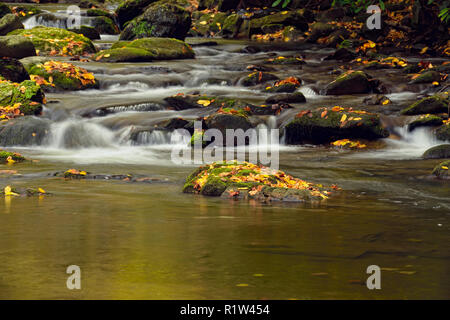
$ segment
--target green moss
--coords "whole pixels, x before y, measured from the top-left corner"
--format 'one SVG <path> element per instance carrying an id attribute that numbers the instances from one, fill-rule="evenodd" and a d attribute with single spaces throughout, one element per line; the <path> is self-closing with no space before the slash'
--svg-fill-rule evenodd
<path id="1" fill-rule="evenodd" d="M 450 160 L 446 160 L 446 161 L 440 163 L 433 169 L 432 174 L 439 178 L 443 178 L 447 179 L 450 178 L 449 170 L 450 166 Z"/>
<path id="2" fill-rule="evenodd" d="M 20 154 L 15 152 L 11 152 L 0 150 L 0 160 L 1 162 L 5 162 L 9 156 L 10 157 L 15 161 L 20 162 L 27 160 Z"/>
<path id="3" fill-rule="evenodd" d="M 407 115 L 430 114 L 434 114 L 446 112 L 448 109 L 448 96 L 435 95 L 433 96 L 424 98 L 414 103 L 410 106 L 402 110 L 401 114 Z"/>
<path id="4" fill-rule="evenodd" d="M 450 158 L 450 144 L 444 144 L 436 146 L 435 146 L 425 151 L 422 157 L 425 159 L 441 159 Z"/>
<path id="5" fill-rule="evenodd" d="M 444 120 L 440 117 L 435 115 L 425 115 L 427 116 L 422 116 L 412 122 L 408 125 L 408 131 L 412 131 L 416 128 L 420 127 L 424 127 L 437 126 L 442 125 L 443 121 Z"/>
<path id="6" fill-rule="evenodd" d="M 20 110 L 24 115 L 32 115 L 39 114 L 42 109 L 42 105 L 44 98 L 44 94 L 41 88 L 35 82 L 30 80 L 26 80 L 20 83 L 15 83 L 10 81 L 6 81 L 2 80 L 4 81 L 0 81 L 0 106 L 12 106 L 18 103 L 21 103 Z"/>
<path id="7" fill-rule="evenodd" d="M 64 48 L 66 48 L 68 54 L 79 55 L 97 52 L 91 40 L 84 36 L 64 29 L 38 26 L 31 29 L 23 30 L 14 30 L 7 35 L 23 35 L 31 39 L 36 49 L 40 50 L 40 54 L 44 55 L 53 52 L 59 55 L 64 55 Z"/>

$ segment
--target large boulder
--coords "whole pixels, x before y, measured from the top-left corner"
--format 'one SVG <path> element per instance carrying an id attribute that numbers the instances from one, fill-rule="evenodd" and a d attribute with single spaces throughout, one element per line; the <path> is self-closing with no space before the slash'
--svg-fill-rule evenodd
<path id="1" fill-rule="evenodd" d="M 16 15 L 12 14 L 6 14 L 5 16 L 0 19 L 0 36 L 1 36 L 5 35 L 14 30 L 19 29 L 23 29 L 24 27 L 22 23 L 18 17 Z"/>
<path id="2" fill-rule="evenodd" d="M 431 148 L 425 151 L 422 157 L 425 159 L 441 159 L 450 158 L 450 144 L 442 144 L 444 145 L 439 145 Z"/>
<path id="3" fill-rule="evenodd" d="M 93 18 L 92 24 L 95 29 L 96 30 L 101 34 L 106 34 L 115 35 L 120 33 L 118 26 L 115 24 L 114 20 L 106 16 L 97 16 Z"/>
<path id="4" fill-rule="evenodd" d="M 19 35 L 11 35 L 7 36 L 0 36 L 0 57 L 10 57 L 19 59 L 30 56 L 35 56 L 36 52 L 35 48 L 31 40 L 23 36 Z"/>
<path id="5" fill-rule="evenodd" d="M 449 96 L 445 94 L 437 94 L 432 96 L 423 98 L 406 108 L 401 111 L 401 114 L 408 115 L 431 114 L 436 114 L 446 112 L 448 111 L 448 104 L 450 103 Z"/>
<path id="6" fill-rule="evenodd" d="M 333 107 L 332 109 L 324 108 L 320 108 L 312 111 L 306 110 L 299 113 L 285 126 L 285 133 L 286 143 L 291 144 L 301 144 L 308 143 L 319 144 L 328 143 L 337 140 L 348 138 L 373 140 L 381 138 L 386 138 L 389 134 L 381 125 L 379 116 L 371 113 L 338 107 Z"/>
<path id="7" fill-rule="evenodd" d="M 369 93 L 373 91 L 374 85 L 370 78 L 367 74 L 362 71 L 351 71 L 353 72 L 348 72 L 340 76 L 326 86 L 325 91 L 325 95 L 345 95 L 356 94 Z"/>
<path id="8" fill-rule="evenodd" d="M 242 112 L 233 113 L 229 112 L 222 113 L 216 113 L 208 117 L 205 121 L 206 124 L 209 129 L 218 129 L 222 133 L 223 137 L 226 138 L 226 130 L 230 129 L 234 130 L 241 129 L 245 131 L 253 127 L 246 114 Z M 226 142 L 224 138 L 224 143 Z"/>
<path id="9" fill-rule="evenodd" d="M 28 72 L 31 78 L 41 86 L 44 91 L 76 90 L 98 88 L 99 84 L 92 73 L 90 73 L 85 69 L 66 62 L 52 61 L 47 61 L 43 63 L 30 64 L 26 66 Z"/>
<path id="10" fill-rule="evenodd" d="M 311 22 L 311 14 L 309 10 L 299 9 L 300 10 L 286 11 L 280 12 L 251 20 L 249 26 L 249 36 L 256 34 L 261 34 L 263 31 L 263 27 L 265 26 L 278 24 L 284 26 L 292 26 L 299 30 L 304 31 L 308 31 L 308 22 Z"/>
<path id="11" fill-rule="evenodd" d="M 443 124 L 443 119 L 440 117 L 435 115 L 427 114 L 419 117 L 413 121 L 409 124 L 408 125 L 408 131 L 412 131 L 417 128 L 420 127 L 434 127 L 439 126 Z"/>
<path id="12" fill-rule="evenodd" d="M 101 51 L 94 56 L 94 60 L 102 62 L 145 62 L 157 60 L 188 59 L 195 58 L 195 54 L 191 47 L 186 43 L 180 40 L 167 38 L 142 38 L 130 42 L 122 41 L 117 42 L 112 45 L 111 49 Z"/>
<path id="13" fill-rule="evenodd" d="M 338 188 L 334 186 L 329 188 L 314 184 L 291 176 L 281 171 L 276 170 L 246 162 L 228 161 L 226 162 L 218 162 L 200 167 L 188 176 L 185 182 L 183 189 L 184 193 L 195 193 L 207 196 L 220 196 L 228 198 L 243 199 L 253 199 L 266 202 L 273 201 L 288 201 L 292 202 L 319 201 L 327 198 Z"/>
<path id="14" fill-rule="evenodd" d="M 51 120 L 37 117 L 19 117 L 21 118 L 12 119 L 6 122 L 0 122 L 0 145 L 5 146 L 15 146 L 38 145 L 42 144 L 42 143 L 50 131 Z"/>
<path id="15" fill-rule="evenodd" d="M 28 73 L 21 62 L 14 58 L 3 57 L 0 61 L 0 76 L 7 80 L 14 82 L 21 82 L 25 80 L 30 80 Z"/>
<path id="16" fill-rule="evenodd" d="M 115 12 L 116 13 L 118 22 L 121 28 L 123 28 L 127 22 L 133 19 L 142 14 L 144 9 L 150 4 L 155 2 L 158 0 L 126 0 L 120 4 L 117 8 Z"/>
<path id="17" fill-rule="evenodd" d="M 100 35 L 100 34 L 94 27 L 82 25 L 78 28 L 72 29 L 67 29 L 70 31 L 79 34 L 81 34 L 91 40 L 97 40 L 101 38 Z"/>
<path id="18" fill-rule="evenodd" d="M 273 95 L 269 97 L 266 99 L 266 103 L 272 104 L 285 103 L 302 103 L 306 102 L 306 99 L 302 92 L 296 92 L 294 93 L 285 93 Z"/>
<path id="19" fill-rule="evenodd" d="M 120 36 L 120 40 L 131 40 L 139 38 L 152 37 L 166 37 L 175 38 L 180 40 L 184 40 L 191 26 L 191 19 L 190 12 L 176 2 L 174 3 L 167 1 L 159 1 L 149 5 L 143 14 L 128 23 Z"/>
<path id="20" fill-rule="evenodd" d="M 7 35 L 22 35 L 29 38 L 33 43 L 35 47 L 39 52 L 40 55 L 80 55 L 93 53 L 97 52 L 93 44 L 90 39 L 82 35 L 64 29 L 48 27 L 38 26 L 31 29 L 21 30 L 15 30 Z"/>
<path id="21" fill-rule="evenodd" d="M 35 115 L 40 114 L 45 98 L 44 94 L 40 86 L 33 81 L 29 80 L 26 80 L 20 83 L 0 79 L 0 107 L 10 107 L 11 114 L 5 116 L 10 117 L 14 117 L 21 114 L 26 115 Z M 16 108 L 20 112 L 15 112 Z"/>

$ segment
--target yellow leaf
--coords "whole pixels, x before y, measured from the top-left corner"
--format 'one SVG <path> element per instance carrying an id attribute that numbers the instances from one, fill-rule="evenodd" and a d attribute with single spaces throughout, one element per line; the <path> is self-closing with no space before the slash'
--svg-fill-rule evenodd
<path id="1" fill-rule="evenodd" d="M 110 57 L 110 56 L 109 52 L 108 54 L 105 54 L 104 57 L 106 58 Z"/>
<path id="2" fill-rule="evenodd" d="M 347 115 L 345 114 L 343 114 L 340 121 L 341 123 L 345 121 L 347 119 Z"/>
<path id="3" fill-rule="evenodd" d="M 433 84 L 431 85 L 438 86 L 439 86 L 439 82 L 435 81 L 431 83 Z"/>
<path id="4" fill-rule="evenodd" d="M 79 174 L 84 176 L 88 173 L 86 171 L 80 171 Z"/>
<path id="5" fill-rule="evenodd" d="M 13 160 L 11 156 L 8 156 L 7 158 L 7 162 L 10 164 L 12 164 L 16 162 L 17 161 Z"/>
<path id="6" fill-rule="evenodd" d="M 197 103 L 204 106 L 205 107 L 209 106 L 211 103 L 211 101 L 207 100 L 198 100 Z"/>
<path id="7" fill-rule="evenodd" d="M 53 83 L 53 78 L 54 77 L 50 76 L 48 81 L 50 82 L 48 83 Z"/>
<path id="8" fill-rule="evenodd" d="M 14 192 L 12 192 L 12 190 L 10 186 L 6 186 L 4 189 L 5 196 L 16 196 L 20 195 Z"/>
<path id="9" fill-rule="evenodd" d="M 390 101 L 387 99 L 383 101 L 382 104 L 382 105 L 386 105 L 389 104 Z"/>
<path id="10" fill-rule="evenodd" d="M 43 194 L 47 193 L 46 192 L 44 189 L 40 188 L 38 188 L 38 191 Z"/>
<path id="11" fill-rule="evenodd" d="M 424 47 L 420 52 L 420 54 L 422 54 L 426 53 L 426 52 L 428 49 L 428 47 Z"/>
<path id="12" fill-rule="evenodd" d="M 201 21 L 200 24 L 202 25 L 206 25 L 207 23 L 207 21 Z"/>
<path id="13" fill-rule="evenodd" d="M 282 15 L 284 15 L 288 14 L 288 11 L 285 11 L 281 12 Z"/>
<path id="14" fill-rule="evenodd" d="M 441 166 L 442 169 L 447 170 L 448 170 L 448 167 L 446 166 Z"/>

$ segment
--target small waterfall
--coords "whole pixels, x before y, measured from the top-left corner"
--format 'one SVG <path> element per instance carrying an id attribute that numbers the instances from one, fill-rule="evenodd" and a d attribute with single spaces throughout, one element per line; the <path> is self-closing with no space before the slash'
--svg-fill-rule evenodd
<path id="1" fill-rule="evenodd" d="M 50 128 L 50 134 L 46 143 L 49 147 L 64 149 L 73 149 L 99 147 L 112 147 L 116 145 L 116 134 L 107 128 L 95 123 L 84 121 L 86 120 L 72 119 L 71 119 L 60 122 L 53 123 Z"/>
<path id="2" fill-rule="evenodd" d="M 68 14 L 59 12 L 57 13 L 41 13 L 33 16 L 27 19 L 23 23 L 25 29 L 30 29 L 36 26 L 40 26 L 53 27 L 58 28 L 67 29 L 67 22 L 70 17 Z M 80 19 L 81 19 L 80 24 L 82 25 L 93 26 L 93 17 L 81 16 Z"/>

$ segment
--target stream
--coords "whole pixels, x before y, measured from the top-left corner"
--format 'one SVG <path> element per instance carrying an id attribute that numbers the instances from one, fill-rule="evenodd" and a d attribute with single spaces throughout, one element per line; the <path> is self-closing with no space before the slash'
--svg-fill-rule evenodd
<path id="1" fill-rule="evenodd" d="M 37 161 L 0 166 L 0 170 L 17 169 L 17 175 L 0 175 L 1 185 L 42 188 L 53 195 L 27 198 L 6 198 L 0 202 L 0 299 L 348 299 L 450 299 L 450 206 L 448 182 L 429 179 L 430 170 L 441 161 L 420 159 L 423 152 L 432 146 L 440 144 L 426 127 L 408 133 L 407 126 L 410 119 L 392 113 L 417 100 L 420 91 L 398 82 L 398 75 L 388 70 L 371 70 L 370 74 L 387 85 L 394 110 L 384 106 L 364 106 L 365 110 L 381 112 L 383 122 L 392 134 L 378 143 L 379 147 L 357 152 L 310 145 L 291 146 L 279 141 L 280 169 L 305 180 L 326 185 L 336 184 L 344 190 L 338 195 L 318 204 L 244 202 L 181 193 L 184 179 L 197 165 L 176 165 L 171 160 L 171 150 L 176 146 L 187 146 L 187 141 L 173 132 L 145 130 L 166 119 L 177 118 L 192 119 L 208 115 L 201 109 L 178 111 L 164 109 L 163 99 L 174 94 L 199 92 L 209 95 L 241 99 L 262 105 L 269 94 L 239 84 L 238 79 L 247 74 L 246 66 L 259 64 L 276 55 L 288 56 L 301 53 L 307 64 L 303 66 L 276 66 L 275 74 L 281 78 L 296 76 L 303 80 L 301 90 L 308 101 L 275 117 L 267 117 L 260 128 L 279 128 L 292 113 L 320 106 L 351 106 L 360 109 L 364 95 L 334 97 L 320 95 L 320 88 L 336 77 L 330 72 L 341 64 L 321 60 L 334 50 L 312 48 L 294 49 L 287 44 L 253 54 L 239 52 L 255 42 L 215 39 L 217 46 L 194 46 L 197 59 L 138 63 L 71 62 L 92 72 L 100 82 L 100 89 L 46 94 L 48 102 L 40 119 L 30 117 L 30 134 L 45 123 L 49 131 L 40 145 L 17 145 L 1 147 Z M 71 168 L 102 174 L 133 174 L 156 178 L 150 183 L 96 180 L 65 180 L 51 175 Z M 66 289 L 66 266 L 79 265 L 82 271 L 82 290 L 72 291 Z M 368 290 L 366 269 L 370 264 L 382 267 L 381 290 Z M 118 37 L 104 34 L 95 44 L 103 48 L 109 47 Z M 42 10 L 62 10 L 67 5 L 41 5 Z M 41 23 L 32 17 L 24 23 L 27 29 Z M 191 45 L 209 40 L 187 38 Z M 404 57 L 411 61 L 419 61 L 419 57 Z"/>

